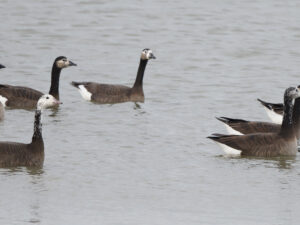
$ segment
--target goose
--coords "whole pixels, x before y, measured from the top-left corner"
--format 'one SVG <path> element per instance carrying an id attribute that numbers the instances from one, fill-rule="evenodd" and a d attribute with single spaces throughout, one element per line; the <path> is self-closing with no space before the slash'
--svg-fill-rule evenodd
<path id="1" fill-rule="evenodd" d="M 18 166 L 37 167 L 42 167 L 44 160 L 44 144 L 42 136 L 42 129 L 41 118 L 42 110 L 49 107 L 51 105 L 56 105 L 60 103 L 59 101 L 55 99 L 51 94 L 45 94 L 38 99 L 37 106 L 35 113 L 34 130 L 31 143 L 27 144 L 23 143 L 9 142 L 0 142 L 0 167 L 14 167 Z"/>
<path id="2" fill-rule="evenodd" d="M 214 134 L 208 138 L 213 140 L 220 144 L 226 153 L 231 154 L 239 154 L 249 156 L 267 157 L 284 156 L 282 155 L 291 156 L 296 155 L 297 151 L 297 143 L 296 134 L 294 130 L 295 122 L 292 117 L 293 111 L 293 103 L 296 98 L 300 97 L 299 88 L 291 87 L 285 90 L 284 97 L 284 116 L 282 124 L 280 128 L 279 132 L 273 133 L 255 133 L 243 135 L 234 135 Z"/>
<path id="3" fill-rule="evenodd" d="M 5 66 L 1 64 L 0 65 L 0 69 L 5 68 Z"/>
<path id="4" fill-rule="evenodd" d="M 249 121 L 241 119 L 236 119 L 225 117 L 216 117 L 219 121 L 223 122 L 227 130 L 230 134 L 242 135 L 244 134 L 257 133 L 278 132 L 280 131 L 281 125 L 279 124 L 269 122 L 253 121 Z M 294 127 L 296 133 L 297 139 L 300 139 L 300 98 L 296 98 L 295 101 L 293 108 L 293 112 L 292 115 Z M 300 88 L 300 86 L 297 87 Z"/>
<path id="5" fill-rule="evenodd" d="M 144 102 L 143 83 L 144 72 L 147 64 L 148 60 L 157 58 L 153 55 L 152 50 L 146 48 L 141 52 L 140 62 L 135 82 L 132 88 L 123 85 L 119 85 L 103 84 L 92 82 L 73 82 L 70 84 L 77 88 L 82 96 L 85 100 L 103 104 L 109 104 L 127 102 L 129 101 L 134 102 Z"/>
<path id="6" fill-rule="evenodd" d="M 15 86 L 3 84 L 0 84 L 0 96 L 1 96 L 0 100 L 5 107 L 17 108 L 22 109 L 35 109 L 37 102 L 43 93 L 34 89 L 26 87 L 20 86 Z M 51 78 L 51 84 L 49 92 L 50 96 L 51 95 L 59 101 L 59 82 L 60 74 L 62 69 L 71 66 L 75 66 L 77 65 L 63 56 L 58 56 L 55 60 L 52 67 Z M 54 104 L 53 106 L 49 105 L 49 107 L 57 106 Z"/>
<path id="7" fill-rule="evenodd" d="M 264 101 L 260 99 L 257 99 L 264 107 L 265 110 L 270 119 L 275 123 L 280 124 L 282 123 L 283 115 L 283 104 L 279 103 L 269 103 Z"/>

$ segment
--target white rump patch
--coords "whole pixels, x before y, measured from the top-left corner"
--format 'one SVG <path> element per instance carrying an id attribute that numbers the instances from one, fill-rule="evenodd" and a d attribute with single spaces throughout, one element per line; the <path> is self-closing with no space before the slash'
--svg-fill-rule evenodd
<path id="1" fill-rule="evenodd" d="M 224 144 L 216 142 L 218 143 L 216 144 L 219 144 L 225 153 L 229 155 L 240 155 L 241 153 L 241 151 L 230 147 Z"/>
<path id="2" fill-rule="evenodd" d="M 234 129 L 228 125 L 224 123 L 226 129 L 229 134 L 236 135 L 244 135 L 242 133 Z"/>
<path id="3" fill-rule="evenodd" d="M 0 101 L 4 107 L 6 107 L 6 103 L 8 99 L 7 98 L 0 95 Z"/>
<path id="4" fill-rule="evenodd" d="M 283 116 L 277 113 L 272 110 L 268 109 L 269 108 L 264 107 L 267 113 L 267 114 L 272 121 L 273 122 L 277 124 L 282 124 Z"/>
<path id="5" fill-rule="evenodd" d="M 83 98 L 88 101 L 92 101 L 91 100 L 92 93 L 89 92 L 84 86 L 85 85 L 80 85 L 78 86 L 79 90 L 79 91 Z"/>

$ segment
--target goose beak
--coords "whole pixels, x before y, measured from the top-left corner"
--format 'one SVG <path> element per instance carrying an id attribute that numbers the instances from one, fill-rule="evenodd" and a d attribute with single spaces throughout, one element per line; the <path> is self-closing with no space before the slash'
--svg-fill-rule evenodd
<path id="1" fill-rule="evenodd" d="M 76 64 L 71 61 L 69 61 L 69 66 L 77 66 L 77 64 Z"/>
<path id="2" fill-rule="evenodd" d="M 5 68 L 5 66 L 0 64 L 0 69 Z"/>
<path id="3" fill-rule="evenodd" d="M 151 54 L 150 52 L 149 59 L 156 59 L 156 58 L 152 52 Z"/>

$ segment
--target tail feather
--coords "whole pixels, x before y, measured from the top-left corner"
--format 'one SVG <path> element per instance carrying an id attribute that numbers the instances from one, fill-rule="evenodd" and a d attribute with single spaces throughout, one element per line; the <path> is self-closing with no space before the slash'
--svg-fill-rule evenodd
<path id="1" fill-rule="evenodd" d="M 222 122 L 226 124 L 237 123 L 239 123 L 250 122 L 245 120 L 240 119 L 236 119 L 225 117 L 217 117 L 215 118 Z"/>
<path id="2" fill-rule="evenodd" d="M 76 82 L 72 81 L 71 84 L 73 86 L 77 88 L 78 88 L 79 85 L 83 85 L 82 84 L 81 82 Z"/>
<path id="3" fill-rule="evenodd" d="M 260 99 L 257 99 L 262 105 L 271 110 L 281 110 L 283 108 L 283 104 L 279 103 L 269 103 L 264 101 Z"/>

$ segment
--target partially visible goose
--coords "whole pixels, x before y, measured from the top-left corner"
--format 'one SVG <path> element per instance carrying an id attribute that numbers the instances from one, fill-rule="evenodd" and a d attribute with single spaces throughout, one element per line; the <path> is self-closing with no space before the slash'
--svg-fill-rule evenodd
<path id="1" fill-rule="evenodd" d="M 20 86 L 16 86 L 0 84 L 0 91 L 1 101 L 4 106 L 15 108 L 32 109 L 36 107 L 37 102 L 43 93 L 34 89 L 26 87 Z M 51 84 L 49 92 L 50 96 L 51 95 L 59 101 L 59 82 L 60 74 L 62 69 L 71 66 L 76 66 L 76 64 L 72 62 L 65 57 L 61 56 L 56 58 L 54 62 L 52 67 L 51 78 Z M 53 107 L 50 104 L 49 107 Z M 56 104 L 52 105 L 55 106 Z"/>
<path id="2" fill-rule="evenodd" d="M 224 123 L 229 133 L 238 135 L 254 133 L 280 132 L 281 125 L 279 124 L 267 122 L 254 121 L 250 121 L 225 117 L 219 117 L 217 119 Z M 296 98 L 295 101 L 293 108 L 293 120 L 294 128 L 296 135 L 297 139 L 300 139 L 300 98 Z M 300 88 L 300 86 L 297 87 Z"/>
<path id="3" fill-rule="evenodd" d="M 5 99 L 1 99 L 1 95 L 0 97 L 0 120 L 1 122 L 4 118 L 4 112 L 5 114 L 4 110 L 5 112 L 4 108 L 4 104 L 3 106 L 2 101 L 6 100 Z M 1 69 L 6 67 L 0 64 L 0 69 Z"/>
<path id="4" fill-rule="evenodd" d="M 31 143 L 28 144 L 12 142 L 0 142 L 0 167 L 6 167 L 25 166 L 32 167 L 30 166 L 39 167 L 43 166 L 44 159 L 44 144 L 42 136 L 42 131 L 41 116 L 42 110 L 52 105 L 56 105 L 60 103 L 51 95 L 47 94 L 40 97 L 37 103 L 37 108 L 35 112 L 34 131 Z"/>
<path id="5" fill-rule="evenodd" d="M 119 85 L 103 84 L 92 82 L 74 82 L 70 83 L 75 87 L 78 88 L 80 93 L 85 100 L 94 102 L 98 103 L 107 104 L 119 103 L 131 101 L 132 102 L 144 102 L 143 81 L 144 73 L 147 63 L 149 59 L 156 59 L 151 50 L 146 48 L 141 52 L 140 62 L 135 82 L 132 88 L 123 85 Z"/>
<path id="6" fill-rule="evenodd" d="M 283 104 L 279 103 L 269 103 L 264 101 L 260 99 L 256 99 L 264 106 L 264 110 L 265 109 L 267 114 L 274 123 L 280 124 L 282 123 L 283 115 Z"/>
<path id="7" fill-rule="evenodd" d="M 284 96 L 284 116 L 282 124 L 279 132 L 275 133 L 255 133 L 243 135 L 232 135 L 214 134 L 208 137 L 213 140 L 220 144 L 226 153 L 233 154 L 238 154 L 252 156 L 270 157 L 287 155 L 286 156 L 296 155 L 297 151 L 297 143 L 296 134 L 294 130 L 294 121 L 292 117 L 293 111 L 293 105 L 294 99 L 300 97 L 299 89 L 291 87 L 286 90 Z"/>

